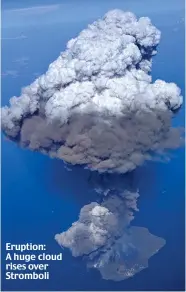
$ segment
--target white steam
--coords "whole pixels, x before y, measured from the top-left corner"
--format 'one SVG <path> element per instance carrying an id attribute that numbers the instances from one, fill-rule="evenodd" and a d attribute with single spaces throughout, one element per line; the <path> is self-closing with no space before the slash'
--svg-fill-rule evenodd
<path id="1" fill-rule="evenodd" d="M 72 226 L 65 232 L 56 235 L 55 238 L 59 245 L 70 249 L 74 257 L 80 256 L 85 259 L 88 267 L 98 269 L 104 279 L 118 281 L 126 279 L 135 275 L 135 274 L 148 267 L 148 259 L 162 248 L 165 244 L 165 240 L 149 233 L 148 229 L 141 227 L 130 226 L 131 221 L 134 219 L 133 212 L 138 210 L 136 205 L 139 194 L 138 192 L 132 192 L 128 191 L 113 193 L 110 190 L 106 197 L 101 204 L 93 203 L 84 206 L 80 211 L 79 220 L 72 224 Z"/>
<path id="2" fill-rule="evenodd" d="M 118 10 L 114 10 L 107 13 L 104 18 L 96 21 L 80 33 L 78 37 L 68 42 L 66 51 L 62 53 L 57 60 L 50 64 L 48 71 L 29 86 L 23 89 L 20 97 L 14 97 L 10 99 L 10 107 L 5 106 L 2 110 L 2 129 L 10 138 L 18 141 L 22 146 L 48 154 L 53 157 L 59 158 L 71 164 L 82 164 L 93 170 L 101 172 L 115 172 L 124 173 L 134 169 L 146 160 L 153 159 L 154 154 L 162 154 L 163 150 L 178 147 L 180 143 L 180 134 L 178 129 L 171 128 L 171 119 L 174 111 L 180 108 L 182 101 L 179 88 L 173 83 L 167 83 L 161 80 L 151 83 L 150 73 L 152 61 L 152 56 L 156 54 L 156 48 L 160 39 L 160 31 L 153 26 L 149 18 L 144 17 L 137 19 L 134 14 Z"/>
<path id="3" fill-rule="evenodd" d="M 65 232 L 56 235 L 55 238 L 60 245 L 64 247 L 70 248 L 72 255 L 76 257 L 79 256 L 87 255 L 98 249 L 106 246 L 110 246 L 116 241 L 116 237 L 121 237 L 125 233 L 126 227 L 128 227 L 130 223 L 133 219 L 133 211 L 138 211 L 136 204 L 137 199 L 140 194 L 133 192 L 126 191 L 119 195 L 121 196 L 112 195 L 100 204 L 95 202 L 85 206 L 81 209 L 78 221 L 72 224 L 72 226 Z"/>
<path id="4" fill-rule="evenodd" d="M 2 129 L 7 136 L 24 147 L 47 154 L 52 157 L 59 158 L 70 164 L 80 164 L 91 170 L 95 170 L 99 172 L 120 173 L 130 172 L 146 160 L 150 160 L 164 153 L 168 149 L 179 147 L 182 141 L 180 129 L 171 127 L 172 117 L 182 105 L 182 97 L 179 89 L 176 84 L 157 80 L 153 84 L 151 77 L 152 57 L 157 53 L 156 48 L 160 40 L 160 31 L 153 26 L 149 18 L 145 17 L 137 19 L 134 14 L 117 10 L 113 10 L 81 32 L 78 37 L 69 41 L 66 50 L 49 66 L 48 71 L 22 90 L 20 97 L 11 97 L 9 106 L 2 107 Z M 121 280 L 131 276 L 148 266 L 148 259 L 165 244 L 164 240 L 156 237 L 149 233 L 147 229 L 129 226 L 134 217 L 132 212 L 137 211 L 136 201 L 139 196 L 138 192 L 120 191 L 116 194 L 109 185 L 103 192 L 98 184 L 95 190 L 104 194 L 102 203 L 92 203 L 83 207 L 80 212 L 79 219 L 66 231 L 56 235 L 55 239 L 61 246 L 69 248 L 75 257 L 82 256 L 88 259 L 88 265 L 99 269 L 105 279 Z"/>

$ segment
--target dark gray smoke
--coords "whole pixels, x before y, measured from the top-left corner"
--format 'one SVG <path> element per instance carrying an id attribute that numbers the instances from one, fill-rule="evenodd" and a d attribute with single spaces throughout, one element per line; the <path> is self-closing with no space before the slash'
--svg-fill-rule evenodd
<path id="1" fill-rule="evenodd" d="M 81 32 L 78 37 L 69 41 L 65 52 L 62 52 L 58 59 L 50 65 L 48 71 L 37 79 L 29 86 L 23 89 L 20 97 L 14 97 L 10 99 L 10 107 L 5 106 L 2 110 L 2 127 L 5 134 L 25 147 L 48 154 L 72 164 L 82 164 L 92 170 L 96 170 L 100 172 L 111 172 L 125 173 L 134 169 L 146 160 L 151 160 L 159 155 L 163 155 L 166 149 L 171 149 L 180 146 L 180 131 L 171 127 L 171 121 L 174 111 L 180 108 L 182 101 L 179 88 L 173 83 L 169 83 L 159 80 L 152 84 L 150 74 L 152 62 L 152 58 L 156 53 L 156 48 L 160 39 L 160 31 L 153 26 L 149 18 L 144 17 L 137 19 L 134 14 L 117 10 L 113 10 Z"/>
<path id="2" fill-rule="evenodd" d="M 114 194 L 110 194 L 108 199 L 99 204 L 95 202 L 84 206 L 81 210 L 78 222 L 73 223 L 72 227 L 68 229 L 68 231 L 59 234 L 55 237 L 58 243 L 63 246 L 71 249 L 73 256 L 80 256 L 91 253 L 99 248 L 104 246 L 108 244 L 111 245 L 115 239 L 115 237 L 121 237 L 124 231 L 129 224 L 133 217 L 132 209 L 137 210 L 136 204 L 136 200 L 139 195 L 136 193 L 132 193 L 127 191 L 120 194 L 120 197 Z"/>
<path id="3" fill-rule="evenodd" d="M 151 77 L 152 57 L 157 53 L 156 48 L 160 40 L 160 31 L 152 25 L 150 19 L 146 17 L 137 19 L 133 13 L 113 10 L 81 32 L 78 37 L 69 41 L 66 50 L 49 66 L 48 71 L 37 79 L 29 86 L 23 89 L 21 95 L 10 99 L 10 106 L 2 107 L 2 129 L 7 136 L 24 147 L 47 154 L 52 157 L 58 158 L 72 165 L 80 164 L 91 170 L 95 170 L 100 173 L 128 173 L 147 160 L 152 160 L 165 155 L 166 151 L 180 146 L 182 140 L 180 130 L 171 126 L 172 117 L 182 104 L 182 97 L 179 89 L 176 84 L 158 80 L 153 83 Z M 149 233 L 147 229 L 140 227 L 131 227 L 130 224 L 134 217 L 134 211 L 138 211 L 136 202 L 139 195 L 138 191 L 124 191 L 117 185 L 113 187 L 106 183 L 104 188 L 98 183 L 95 190 L 103 196 L 101 203 L 94 202 L 83 207 L 80 212 L 79 219 L 66 231 L 54 237 L 61 246 L 69 248 L 75 257 L 81 256 L 86 260 L 89 267 L 97 268 L 105 279 L 122 280 L 132 276 L 148 266 L 148 259 L 164 245 L 166 241 Z"/>
<path id="4" fill-rule="evenodd" d="M 134 219 L 134 212 L 138 211 L 137 204 L 138 192 L 126 191 L 121 191 L 117 184 L 112 183 L 112 189 L 109 189 L 109 183 L 103 184 L 103 181 L 98 181 L 94 178 L 96 183 L 100 185 L 99 192 L 103 197 L 101 203 L 94 202 L 84 206 L 81 210 L 78 221 L 74 222 L 70 228 L 66 231 L 56 235 L 55 238 L 59 245 L 70 249 L 74 257 L 83 257 L 87 264 L 87 267 L 98 269 L 104 279 L 118 281 L 126 279 L 135 275 L 135 274 L 148 267 L 148 259 L 160 250 L 165 245 L 165 240 L 149 233 L 148 229 L 142 227 L 130 226 L 131 221 Z M 118 177 L 122 184 L 123 177 Z M 109 176 L 111 180 L 113 175 Z"/>

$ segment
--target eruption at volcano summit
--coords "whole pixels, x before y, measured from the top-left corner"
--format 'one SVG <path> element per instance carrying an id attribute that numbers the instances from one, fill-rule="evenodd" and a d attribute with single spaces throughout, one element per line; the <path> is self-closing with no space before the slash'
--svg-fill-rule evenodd
<path id="1" fill-rule="evenodd" d="M 24 147 L 47 154 L 52 157 L 60 159 L 70 164 L 77 164 L 100 173 L 114 173 L 123 174 L 131 171 L 148 160 L 152 160 L 158 156 L 164 156 L 165 151 L 179 147 L 183 141 L 180 129 L 171 127 L 172 117 L 182 105 L 182 97 L 176 84 L 158 80 L 153 83 L 151 77 L 152 57 L 157 53 L 156 48 L 159 43 L 161 32 L 153 26 L 149 18 L 145 17 L 137 18 L 133 13 L 114 10 L 109 12 L 101 19 L 97 20 L 75 38 L 69 41 L 65 52 L 61 53 L 57 60 L 50 64 L 48 71 L 22 90 L 20 97 L 11 97 L 9 106 L 2 107 L 2 129 L 9 138 Z M 164 245 L 164 240 L 156 238 L 144 228 L 138 227 L 130 227 L 130 223 L 133 218 L 133 211 L 137 209 L 135 202 L 139 194 L 135 192 L 124 191 L 115 193 L 109 192 L 101 204 L 95 202 L 85 206 L 81 210 L 79 218 L 68 231 L 56 235 L 56 239 L 60 245 L 70 248 L 74 256 L 82 256 L 87 259 L 88 265 L 99 269 L 105 279 L 121 280 L 131 276 L 147 266 L 148 258 Z"/>

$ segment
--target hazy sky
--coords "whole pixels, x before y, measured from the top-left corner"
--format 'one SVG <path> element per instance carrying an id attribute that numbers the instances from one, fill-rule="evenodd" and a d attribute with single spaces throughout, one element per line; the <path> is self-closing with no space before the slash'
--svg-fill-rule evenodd
<path id="1" fill-rule="evenodd" d="M 166 21 L 166 14 L 169 13 L 184 15 L 184 0 L 158 0 L 154 1 L 144 0 L 141 1 L 137 0 L 117 0 L 113 1 L 103 0 L 89 0 L 91 1 L 83 0 L 60 0 L 62 1 L 53 0 L 37 1 L 39 0 L 24 1 L 2 0 L 2 21 L 3 27 L 5 27 L 33 25 L 45 23 L 64 22 L 76 22 L 86 20 L 94 20 L 101 16 L 111 9 L 118 8 L 131 11 L 138 15 L 149 16 L 163 14 L 165 15 L 165 23 Z"/>

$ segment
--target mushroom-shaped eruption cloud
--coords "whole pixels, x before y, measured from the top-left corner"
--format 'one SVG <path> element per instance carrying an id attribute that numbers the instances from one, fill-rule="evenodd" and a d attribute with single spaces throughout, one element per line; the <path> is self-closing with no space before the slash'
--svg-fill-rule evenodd
<path id="1" fill-rule="evenodd" d="M 152 84 L 151 75 L 152 56 L 156 54 L 156 48 L 160 40 L 160 31 L 153 26 L 149 18 L 145 17 L 137 19 L 133 13 L 114 10 L 107 13 L 103 18 L 96 21 L 81 32 L 78 37 L 69 41 L 65 52 L 61 53 L 57 60 L 50 64 L 48 71 L 37 79 L 29 86 L 23 89 L 20 97 L 11 97 L 9 106 L 2 107 L 2 129 L 7 136 L 21 145 L 63 160 L 71 164 L 80 164 L 98 172 L 125 173 L 134 169 L 145 161 L 151 159 L 155 156 L 163 154 L 165 150 L 179 147 L 181 141 L 179 129 L 171 128 L 171 120 L 174 113 L 181 107 L 182 97 L 176 84 L 157 80 Z"/>

